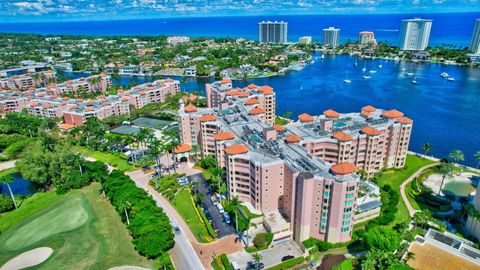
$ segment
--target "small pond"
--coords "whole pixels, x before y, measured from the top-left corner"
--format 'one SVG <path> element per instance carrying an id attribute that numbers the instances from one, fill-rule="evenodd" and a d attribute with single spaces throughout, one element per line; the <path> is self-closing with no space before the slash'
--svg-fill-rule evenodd
<path id="1" fill-rule="evenodd" d="M 14 195 L 29 195 L 34 194 L 37 190 L 37 189 L 32 183 L 32 182 L 25 180 L 20 174 L 16 173 L 12 174 L 9 175 L 15 179 L 13 182 L 9 183 L 10 187 L 11 188 Z M 0 187 L 1 193 L 8 194 L 9 196 L 9 191 L 7 186 L 1 183 L 0 182 Z"/>
<path id="2" fill-rule="evenodd" d="M 470 182 L 456 181 L 453 181 L 446 183 L 442 191 L 446 194 L 451 194 L 456 196 L 465 197 L 475 191 L 475 189 L 471 183 Z"/>

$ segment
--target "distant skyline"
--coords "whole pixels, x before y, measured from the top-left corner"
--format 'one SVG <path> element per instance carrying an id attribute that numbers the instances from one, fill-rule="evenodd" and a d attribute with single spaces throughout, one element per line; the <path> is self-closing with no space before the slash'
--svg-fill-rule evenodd
<path id="1" fill-rule="evenodd" d="M 456 1 L 442 0 L 299 0 L 269 0 L 265 1 L 259 0 L 95 0 L 91 1 L 83 0 L 2 0 L 0 4 L 0 22 L 8 23 L 23 22 L 79 21 L 165 18 L 219 16 L 272 15 L 325 14 L 398 13 L 429 13 L 452 12 L 471 12 L 480 11 L 480 0 L 460 0 Z"/>

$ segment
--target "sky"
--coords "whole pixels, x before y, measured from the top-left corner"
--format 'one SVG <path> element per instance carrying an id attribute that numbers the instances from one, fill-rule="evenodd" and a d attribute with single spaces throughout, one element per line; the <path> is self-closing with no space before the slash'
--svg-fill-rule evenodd
<path id="1" fill-rule="evenodd" d="M 404 13 L 457 12 L 480 11 L 480 0 L 89 0 L 0 0 L 0 22 L 8 23 L 21 22 L 103 20 L 161 18 L 184 17 L 215 16 L 263 15 L 311 14 Z"/>

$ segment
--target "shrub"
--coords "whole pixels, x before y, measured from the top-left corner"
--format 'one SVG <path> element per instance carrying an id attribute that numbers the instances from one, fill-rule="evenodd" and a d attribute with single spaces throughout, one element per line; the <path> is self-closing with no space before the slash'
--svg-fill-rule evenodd
<path id="1" fill-rule="evenodd" d="M 11 210 L 14 209 L 14 204 L 10 196 L 2 194 L 0 194 L 0 213 L 3 213 Z"/>
<path id="2" fill-rule="evenodd" d="M 226 254 L 222 254 L 221 253 L 220 258 L 225 270 L 234 270 L 232 266 L 231 265 L 230 260 L 229 262 L 228 258 Z"/>
<path id="3" fill-rule="evenodd" d="M 297 265 L 305 262 L 305 258 L 303 257 L 296 257 L 298 258 L 294 258 L 281 263 L 275 266 L 268 268 L 270 270 L 283 270 L 292 268 Z"/>
<path id="4" fill-rule="evenodd" d="M 28 147 L 32 141 L 33 140 L 27 139 L 19 141 L 18 141 L 11 144 L 5 149 L 5 153 L 7 157 L 12 158 L 10 159 L 17 158 L 22 152 L 22 151 Z"/>
<path id="5" fill-rule="evenodd" d="M 259 233 L 254 237 L 253 242 L 256 248 L 267 248 L 271 243 L 273 239 L 273 233 Z"/>
<path id="6" fill-rule="evenodd" d="M 396 249 L 400 244 L 402 237 L 399 233 L 392 229 L 387 227 L 376 227 L 366 232 L 365 237 L 365 241 L 367 245 L 370 249 L 374 248 L 385 251 L 392 251 Z"/>

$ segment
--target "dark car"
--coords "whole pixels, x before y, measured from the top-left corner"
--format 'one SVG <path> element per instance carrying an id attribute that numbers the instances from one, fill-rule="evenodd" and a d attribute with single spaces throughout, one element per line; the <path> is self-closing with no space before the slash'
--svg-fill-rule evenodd
<path id="1" fill-rule="evenodd" d="M 261 262 L 259 262 L 249 261 L 247 265 L 247 270 L 255 270 L 264 269 L 264 264 Z"/>
<path id="2" fill-rule="evenodd" d="M 179 227 L 175 226 L 174 228 L 174 232 L 175 234 L 179 234 L 181 232 Z"/>
<path id="3" fill-rule="evenodd" d="M 282 257 L 281 261 L 283 262 L 294 258 L 295 257 L 291 255 L 287 255 L 287 256 Z"/>

